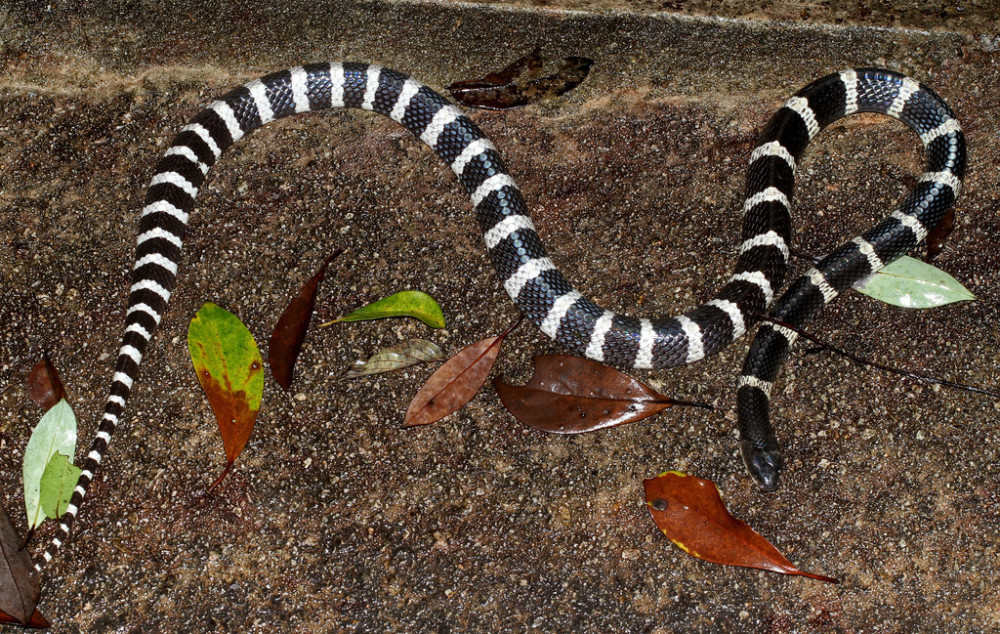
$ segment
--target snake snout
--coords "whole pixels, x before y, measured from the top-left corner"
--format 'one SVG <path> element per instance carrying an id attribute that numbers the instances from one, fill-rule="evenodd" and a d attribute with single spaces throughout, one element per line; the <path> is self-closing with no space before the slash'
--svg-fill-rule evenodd
<path id="1" fill-rule="evenodd" d="M 744 441 L 740 443 L 740 452 L 746 468 L 748 472 L 764 492 L 772 492 L 778 489 L 781 470 L 783 466 L 783 458 L 781 450 L 777 448 L 767 449 L 756 447 L 753 443 Z"/>

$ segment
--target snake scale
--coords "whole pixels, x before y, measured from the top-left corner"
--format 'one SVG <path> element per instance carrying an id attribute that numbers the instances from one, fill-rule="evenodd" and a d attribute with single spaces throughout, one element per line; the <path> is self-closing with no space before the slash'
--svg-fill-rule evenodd
<path id="1" fill-rule="evenodd" d="M 789 288 L 772 314 L 783 321 L 800 327 L 833 297 L 916 245 L 945 213 L 958 194 L 965 169 L 964 139 L 959 125 L 945 103 L 930 90 L 895 72 L 871 69 L 848 70 L 816 81 L 796 94 L 772 117 L 751 155 L 745 189 L 742 232 L 737 267 L 714 299 L 680 316 L 656 319 L 637 318 L 606 311 L 582 295 L 561 275 L 545 251 L 520 192 L 493 144 L 468 117 L 431 89 L 397 72 L 361 63 L 310 64 L 268 75 L 235 89 L 200 112 L 176 136 L 155 170 L 142 209 L 123 337 L 99 430 L 82 465 L 82 472 L 57 532 L 36 567 L 40 571 L 64 543 L 122 416 L 148 344 L 160 322 L 174 288 L 189 216 L 209 169 L 229 146 L 270 121 L 302 112 L 341 107 L 375 111 L 402 124 L 446 162 L 469 193 L 496 273 L 519 310 L 555 341 L 591 359 L 624 368 L 657 369 L 690 363 L 719 352 L 759 320 L 784 282 L 789 255 L 790 205 L 796 167 L 809 141 L 828 123 L 854 112 L 881 112 L 902 120 L 919 134 L 926 150 L 926 171 L 895 212 L 870 231 L 842 246 Z M 768 419 L 768 397 L 779 368 L 796 334 L 784 327 L 764 326 L 754 343 L 740 379 L 738 395 L 741 450 L 751 473 L 766 489 L 776 486 L 782 458 Z"/>

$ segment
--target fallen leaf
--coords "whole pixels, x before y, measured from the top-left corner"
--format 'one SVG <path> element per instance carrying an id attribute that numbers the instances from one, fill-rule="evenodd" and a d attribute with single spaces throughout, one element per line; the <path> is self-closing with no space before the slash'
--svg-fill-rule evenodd
<path id="1" fill-rule="evenodd" d="M 537 48 L 533 53 L 520 58 L 497 73 L 490 73 L 479 79 L 456 82 L 447 87 L 452 96 L 460 102 L 470 107 L 499 110 L 521 106 L 562 95 L 580 84 L 586 77 L 593 63 L 591 59 L 580 57 L 568 57 L 557 61 L 554 74 L 542 76 L 544 62 Z"/>
<path id="2" fill-rule="evenodd" d="M 217 486 L 230 470 L 249 438 L 261 403 L 263 387 L 262 358 L 252 335 L 236 316 L 212 303 L 205 303 L 190 323 L 188 335 L 188 347 L 196 373 L 217 418 L 227 457 L 227 464 L 223 472 L 210 488 Z"/>
<path id="3" fill-rule="evenodd" d="M 77 436 L 77 423 L 74 412 L 64 398 L 45 413 L 33 431 L 25 449 L 23 461 L 23 478 L 25 505 L 29 528 L 35 528 L 45 519 L 41 504 L 41 481 L 46 468 L 52 456 L 58 453 L 69 456 L 74 456 Z"/>
<path id="4" fill-rule="evenodd" d="M 908 256 L 902 256 L 856 286 L 856 290 L 868 296 L 892 305 L 908 308 L 932 308 L 960 301 L 971 301 L 977 298 L 950 275 L 931 265 Z"/>
<path id="5" fill-rule="evenodd" d="M 521 422 L 538 430 L 551 433 L 572 434 L 588 432 L 641 420 L 674 405 L 698 406 L 711 409 L 708 405 L 675 400 L 662 395 L 628 375 L 600 363 L 579 357 L 562 355 L 535 357 L 535 371 L 530 381 L 524 386 L 515 386 L 503 382 L 502 377 L 494 379 L 493 384 L 506 409 Z"/>
<path id="6" fill-rule="evenodd" d="M 336 323 L 379 319 L 389 317 L 407 316 L 416 318 L 434 328 L 444 328 L 445 324 L 442 310 L 435 300 L 429 295 L 420 291 L 402 291 L 368 305 L 338 319 L 324 323 L 319 327 L 325 327 Z"/>
<path id="7" fill-rule="evenodd" d="M 421 339 L 412 339 L 397 345 L 388 347 L 371 356 L 367 361 L 358 361 L 344 374 L 343 378 L 348 379 L 397 370 L 417 364 L 432 361 L 441 360 L 444 355 L 440 347 L 433 342 Z"/>
<path id="8" fill-rule="evenodd" d="M 68 505 L 82 469 L 72 464 L 71 457 L 59 452 L 51 456 L 42 475 L 40 483 L 40 501 L 41 507 L 46 516 L 53 519 L 58 518 L 65 510 Z"/>
<path id="9" fill-rule="evenodd" d="M 319 269 L 313 276 L 300 290 L 281 315 L 272 333 L 269 344 L 269 364 L 272 375 L 280 386 L 286 391 L 290 390 L 295 366 L 310 322 L 313 314 L 318 286 L 323 280 L 329 264 L 342 253 L 344 249 L 337 249 L 323 263 Z"/>
<path id="10" fill-rule="evenodd" d="M 66 397 L 66 392 L 56 369 L 46 354 L 42 361 L 38 362 L 31 371 L 28 380 L 30 398 L 40 407 L 47 410 Z"/>
<path id="11" fill-rule="evenodd" d="M 802 571 L 796 568 L 767 541 L 743 522 L 732 517 L 726 509 L 716 485 L 712 482 L 676 471 L 668 471 L 655 478 L 644 480 L 646 502 L 655 524 L 674 544 L 690 555 L 714 563 L 760 569 L 783 574 L 798 575 L 838 584 L 838 579 Z"/>
<path id="12" fill-rule="evenodd" d="M 951 206 L 948 210 L 940 222 L 930 231 L 926 237 L 926 244 L 928 259 L 933 260 L 943 251 L 946 241 L 954 229 L 955 217 L 955 207 Z"/>
<path id="13" fill-rule="evenodd" d="M 28 623 L 40 598 L 40 584 L 27 549 L 21 550 L 21 538 L 12 523 L 4 508 L 0 506 L 0 582 L 0 609 L 15 622 L 23 624 Z"/>
<path id="14" fill-rule="evenodd" d="M 0 624 L 7 623 L 17 623 L 25 627 L 36 629 L 45 629 L 50 627 L 50 623 L 45 618 L 36 608 L 27 623 L 22 623 L 16 619 L 0 610 Z"/>
<path id="15" fill-rule="evenodd" d="M 516 60 L 497 73 L 488 73 L 479 81 L 496 85 L 502 85 L 522 80 L 541 78 L 545 62 L 541 55 L 541 48 L 537 46 L 532 52 Z"/>
<path id="16" fill-rule="evenodd" d="M 471 400 L 483 385 L 499 353 L 502 342 L 522 321 L 522 316 L 500 335 L 484 339 L 464 348 L 441 365 L 430 377 L 411 401 L 404 417 L 404 427 L 430 424 L 438 421 L 461 408 Z"/>

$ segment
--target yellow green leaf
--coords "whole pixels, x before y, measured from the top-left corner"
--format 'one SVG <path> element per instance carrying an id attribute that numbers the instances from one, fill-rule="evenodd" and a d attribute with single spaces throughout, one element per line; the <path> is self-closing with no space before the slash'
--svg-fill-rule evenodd
<path id="1" fill-rule="evenodd" d="M 327 326 L 335 323 L 379 319 L 389 317 L 407 316 L 416 318 L 434 328 L 445 328 L 445 323 L 443 313 L 436 301 L 429 295 L 420 291 L 402 291 L 368 305 L 338 319 L 320 325 Z"/>
<path id="2" fill-rule="evenodd" d="M 236 316 L 212 303 L 206 303 L 191 321 L 188 334 L 188 347 L 196 373 L 217 418 L 227 457 L 227 472 L 243 449 L 250 435 L 261 403 L 263 388 L 262 358 L 253 336 Z"/>

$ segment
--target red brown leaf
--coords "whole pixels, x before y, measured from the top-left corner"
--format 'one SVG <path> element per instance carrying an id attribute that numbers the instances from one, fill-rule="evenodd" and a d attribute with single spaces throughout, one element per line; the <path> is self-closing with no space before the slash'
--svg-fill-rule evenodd
<path id="1" fill-rule="evenodd" d="M 37 629 L 45 629 L 50 627 L 50 623 L 45 618 L 36 608 L 27 623 L 22 623 L 11 616 L 1 611 L 0 612 L 0 624 L 7 623 L 17 623 L 25 627 Z"/>
<path id="2" fill-rule="evenodd" d="M 674 405 L 709 406 L 671 399 L 658 393 L 630 376 L 597 362 L 575 356 L 554 355 L 535 357 L 535 373 L 525 386 L 516 386 L 504 383 L 501 378 L 494 379 L 493 384 L 507 410 L 523 423 L 538 430 L 550 433 L 572 434 L 588 432 L 641 420 Z"/>
<path id="3" fill-rule="evenodd" d="M 290 390 L 295 366 L 314 310 L 317 290 L 320 283 L 323 279 L 330 263 L 344 251 L 338 248 L 323 263 L 317 272 L 300 290 L 281 315 L 272 333 L 269 344 L 268 359 L 272 374 L 279 385 L 286 391 Z"/>
<path id="4" fill-rule="evenodd" d="M 441 365 L 428 379 L 411 401 L 404 417 L 404 427 L 424 425 L 436 422 L 461 408 L 471 400 L 483 385 L 498 356 L 502 342 L 521 322 L 523 316 L 498 336 L 486 338 L 464 348 Z"/>
<path id="5" fill-rule="evenodd" d="M 761 569 L 782 574 L 797 575 L 838 584 L 837 579 L 799 570 L 765 539 L 743 522 L 731 516 L 725 507 L 718 489 L 713 482 L 674 471 L 668 471 L 655 478 L 644 480 L 646 502 L 655 523 L 673 543 L 690 555 L 713 563 Z"/>
<path id="6" fill-rule="evenodd" d="M 46 354 L 42 361 L 38 362 L 30 372 L 28 380 L 29 392 L 32 399 L 37 405 L 47 411 L 62 399 L 66 397 L 66 392 L 56 369 Z"/>
<path id="7" fill-rule="evenodd" d="M 27 550 L 21 548 L 22 541 L 5 510 L 0 506 L 0 610 L 18 623 L 27 624 L 35 610 L 40 597 L 40 584 Z"/>

